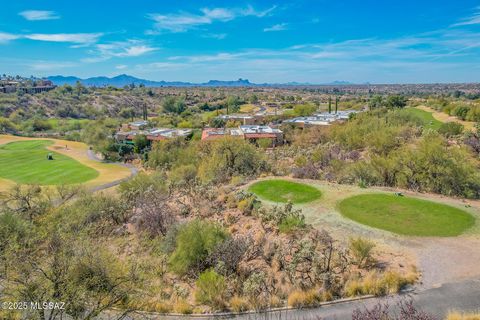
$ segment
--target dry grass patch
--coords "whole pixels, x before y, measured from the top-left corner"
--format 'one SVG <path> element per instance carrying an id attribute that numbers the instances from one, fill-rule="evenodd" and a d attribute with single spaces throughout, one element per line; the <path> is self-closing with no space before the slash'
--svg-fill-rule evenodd
<path id="1" fill-rule="evenodd" d="M 480 320 L 480 311 L 476 312 L 467 313 L 454 311 L 452 311 L 448 313 L 446 320 Z"/>
<path id="2" fill-rule="evenodd" d="M 232 311 L 237 313 L 247 311 L 250 309 L 250 305 L 247 298 L 242 297 L 238 296 L 235 296 L 230 299 L 229 304 L 230 308 Z"/>
<path id="3" fill-rule="evenodd" d="M 345 286 L 345 295 L 348 297 L 353 297 L 363 295 L 372 295 L 379 296 L 398 293 L 403 288 L 407 285 L 415 282 L 416 277 L 411 276 L 407 277 L 403 276 L 396 272 L 390 271 L 384 273 L 380 273 L 376 271 L 371 271 L 362 278 L 361 279 L 357 278 L 350 279 Z"/>

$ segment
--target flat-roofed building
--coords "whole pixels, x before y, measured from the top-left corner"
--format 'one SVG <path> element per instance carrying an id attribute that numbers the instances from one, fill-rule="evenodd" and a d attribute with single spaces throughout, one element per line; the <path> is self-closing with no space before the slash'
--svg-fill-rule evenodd
<path id="1" fill-rule="evenodd" d="M 237 128 L 205 128 L 202 132 L 202 140 L 213 140 L 227 136 L 243 138 L 252 142 L 255 142 L 259 139 L 268 139 L 272 141 L 272 146 L 275 146 L 283 144 L 283 132 L 279 129 L 268 126 L 256 125 L 242 125 Z"/>
<path id="2" fill-rule="evenodd" d="M 189 137 L 192 133 L 192 129 L 182 129 L 160 128 L 154 128 L 147 130 L 140 130 L 120 131 L 116 133 L 115 138 L 117 141 L 125 143 L 131 143 L 137 135 L 145 135 L 148 141 L 157 141 L 170 139 L 178 137 Z"/>
<path id="3" fill-rule="evenodd" d="M 152 141 L 156 141 L 174 138 L 179 137 L 187 137 L 192 133 L 192 129 L 174 129 L 164 128 L 161 128 L 157 129 L 151 129 L 147 135 L 147 139 Z"/>
<path id="4" fill-rule="evenodd" d="M 126 131 L 131 130 L 141 130 L 145 129 L 148 125 L 148 121 L 144 120 L 140 120 L 136 121 L 130 122 L 126 124 L 122 124 L 122 129 Z"/>
<path id="5" fill-rule="evenodd" d="M 321 125 L 323 126 L 327 126 L 335 122 L 348 120 L 352 115 L 359 112 L 355 110 L 343 110 L 336 113 L 332 113 L 324 112 L 305 117 L 298 117 L 290 119 L 283 121 L 283 123 L 296 125 L 303 128 L 306 127 Z"/>
<path id="6" fill-rule="evenodd" d="M 264 118 L 262 117 L 258 117 L 250 115 L 234 114 L 230 115 L 221 115 L 216 118 L 221 119 L 225 121 L 225 122 L 230 121 L 234 121 L 239 122 L 243 125 L 252 125 L 258 123 Z"/>

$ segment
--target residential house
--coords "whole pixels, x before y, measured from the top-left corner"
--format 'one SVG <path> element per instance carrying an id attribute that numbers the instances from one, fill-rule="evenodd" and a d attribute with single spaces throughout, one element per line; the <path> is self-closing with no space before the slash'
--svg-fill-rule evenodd
<path id="1" fill-rule="evenodd" d="M 221 138 L 226 136 L 235 137 L 241 138 L 255 143 L 260 139 L 268 139 L 272 141 L 272 146 L 277 146 L 283 144 L 283 132 L 277 128 L 273 128 L 269 126 L 255 125 L 242 125 L 237 128 L 205 128 L 202 132 L 202 140 L 213 140 Z"/>

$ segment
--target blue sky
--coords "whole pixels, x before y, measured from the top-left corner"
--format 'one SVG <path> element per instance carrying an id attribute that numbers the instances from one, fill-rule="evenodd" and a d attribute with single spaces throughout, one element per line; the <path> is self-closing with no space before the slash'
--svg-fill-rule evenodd
<path id="1" fill-rule="evenodd" d="M 480 82 L 480 1 L 418 0 L 393 1 L 389 0 L 337 1 L 308 0 L 300 1 L 214 1 L 96 0 L 70 1 L 48 0 L 38 1 L 17 0 L 3 3 L 0 12 L 0 73 L 42 76 L 62 74 L 83 77 L 103 75 L 111 76 L 123 73 L 154 80 L 203 82 L 212 79 L 227 80 L 245 78 L 257 83 L 298 82 L 324 83 L 337 80 L 379 83 Z"/>

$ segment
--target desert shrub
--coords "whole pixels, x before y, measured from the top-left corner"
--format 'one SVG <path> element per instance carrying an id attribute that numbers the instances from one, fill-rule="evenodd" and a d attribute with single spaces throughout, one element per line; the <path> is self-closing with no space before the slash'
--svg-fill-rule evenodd
<path id="1" fill-rule="evenodd" d="M 165 140 L 154 143 L 148 157 L 146 164 L 149 168 L 168 169 L 177 166 L 177 167 L 185 165 L 196 165 L 199 158 L 197 155 L 196 144 L 189 144 L 184 138 L 180 137 L 178 138 Z"/>
<path id="2" fill-rule="evenodd" d="M 451 114 L 452 114 L 462 120 L 466 120 L 466 117 L 470 109 L 468 106 L 458 106 L 454 108 Z"/>
<path id="3" fill-rule="evenodd" d="M 473 160 L 469 151 L 464 148 L 449 148 L 445 140 L 437 134 L 430 132 L 425 134 L 416 146 L 406 146 L 400 149 L 396 155 L 397 163 L 399 169 L 396 174 L 396 185 L 418 191 L 425 191 L 438 193 L 451 196 L 455 195 L 470 198 L 480 198 L 480 176 L 476 167 L 477 163 Z"/>
<path id="4" fill-rule="evenodd" d="M 355 309 L 352 315 L 352 320 L 435 320 L 435 317 L 420 310 L 415 307 L 412 300 L 408 301 L 400 300 L 392 311 L 387 303 L 379 303 L 374 306 L 370 308 L 365 308 L 363 311 L 359 308 Z"/>
<path id="5" fill-rule="evenodd" d="M 294 307 L 296 308 L 309 307 L 317 305 L 321 302 L 321 296 L 319 292 L 315 289 L 311 289 L 307 291 L 297 290 L 293 291 L 288 297 L 288 306 Z"/>
<path id="6" fill-rule="evenodd" d="M 349 297 L 353 297 L 358 296 L 363 294 L 363 288 L 361 282 L 357 279 L 351 279 L 345 284 L 344 291 L 345 296 Z"/>
<path id="7" fill-rule="evenodd" d="M 208 305 L 216 309 L 223 309 L 225 306 L 224 296 L 226 288 L 225 278 L 221 275 L 217 273 L 212 269 L 210 269 L 201 273 L 196 283 L 196 287 L 195 298 L 197 302 Z"/>
<path id="8" fill-rule="evenodd" d="M 173 306 L 173 310 L 177 313 L 184 314 L 188 315 L 193 313 L 193 309 L 191 305 L 186 302 L 186 301 L 182 299 L 175 302 L 175 304 Z"/>
<path id="9" fill-rule="evenodd" d="M 257 143 L 260 148 L 265 149 L 270 148 L 272 145 L 272 140 L 268 138 L 262 138 L 257 140 Z"/>
<path id="10" fill-rule="evenodd" d="M 220 243 L 215 247 L 206 260 L 208 265 L 218 267 L 220 273 L 227 275 L 234 273 L 237 269 L 237 267 L 249 247 L 250 243 L 246 238 L 239 236 L 235 237 L 231 237 Z"/>
<path id="11" fill-rule="evenodd" d="M 233 138 L 227 138 L 216 141 L 213 141 L 204 147 L 200 154 L 205 155 L 200 163 L 199 167 L 198 174 L 202 182 L 206 183 L 211 182 L 222 182 L 230 180 L 234 176 L 254 176 L 268 169 L 268 164 L 262 152 L 246 141 Z"/>
<path id="12" fill-rule="evenodd" d="M 174 251 L 170 257 L 169 262 L 172 271 L 178 274 L 185 274 L 190 271 L 192 274 L 203 270 L 207 267 L 205 260 L 208 256 L 215 248 L 219 244 L 227 239 L 227 235 L 226 231 L 217 225 L 211 222 L 196 219 L 181 226 L 176 238 L 176 246 Z"/>
<path id="13" fill-rule="evenodd" d="M 480 155 L 480 130 L 477 129 L 477 133 L 467 132 L 464 139 L 464 143 L 471 148 L 472 151 L 476 153 L 474 154 Z M 479 126 L 478 123 L 477 126 Z"/>
<path id="14" fill-rule="evenodd" d="M 238 312 L 236 313 L 243 312 L 249 310 L 250 307 L 247 299 L 242 297 L 237 296 L 233 296 L 230 300 L 229 304 L 230 308 L 233 312 Z"/>
<path id="15" fill-rule="evenodd" d="M 195 166 L 191 164 L 186 164 L 188 165 L 182 165 L 174 168 L 170 171 L 168 176 L 169 176 L 170 181 L 177 186 L 181 186 L 190 184 L 194 182 L 196 178 L 197 170 Z"/>
<path id="16" fill-rule="evenodd" d="M 316 111 L 317 107 L 315 105 L 311 104 L 299 104 L 294 106 L 294 114 L 297 116 L 307 116 L 312 114 Z"/>
<path id="17" fill-rule="evenodd" d="M 176 214 L 172 207 L 168 203 L 168 195 L 160 192 L 151 188 L 147 189 L 140 197 L 136 199 L 136 204 L 135 206 L 140 212 L 139 216 L 135 224 L 137 229 L 152 238 L 158 236 L 162 236 L 166 235 L 170 227 L 176 224 Z"/>
<path id="18" fill-rule="evenodd" d="M 397 293 L 407 285 L 407 284 L 412 283 L 413 279 L 407 279 L 396 272 L 390 271 L 382 274 L 375 271 L 373 271 L 366 274 L 362 279 L 356 278 L 350 279 L 345 285 L 344 292 L 346 296 L 351 297 L 362 295 L 372 295 L 379 296 Z"/>
<path id="19" fill-rule="evenodd" d="M 446 137 L 451 137 L 459 135 L 463 132 L 464 128 L 460 123 L 454 122 L 446 122 L 448 123 L 443 123 L 438 130 L 438 132 Z"/>
<path id="20" fill-rule="evenodd" d="M 149 175 L 141 173 L 129 180 L 120 184 L 119 189 L 121 196 L 123 200 L 134 205 L 140 197 L 142 197 L 144 193 L 158 191 L 165 194 L 166 187 L 164 183 L 165 179 L 158 174 Z"/>
<path id="21" fill-rule="evenodd" d="M 305 219 L 303 215 L 291 215 L 282 219 L 278 226 L 280 232 L 285 233 L 289 233 L 298 229 L 304 228 L 306 226 Z"/>
<path id="22" fill-rule="evenodd" d="M 292 173 L 294 178 L 307 179 L 316 179 L 320 178 L 320 174 L 318 169 L 312 164 L 306 164 L 306 165 L 298 167 L 292 169 Z"/>
<path id="23" fill-rule="evenodd" d="M 359 267 L 363 267 L 367 263 L 368 263 L 371 258 L 373 249 L 374 249 L 375 245 L 373 241 L 360 237 L 356 238 L 351 238 L 349 242 L 349 247 L 351 255 L 352 254 L 355 261 Z"/>
<path id="24" fill-rule="evenodd" d="M 236 186 L 237 186 L 241 185 L 245 183 L 245 177 L 241 176 L 233 176 L 230 181 L 230 184 Z"/>
<path id="25" fill-rule="evenodd" d="M 237 203 L 237 208 L 245 215 L 250 215 L 253 211 L 259 207 L 261 203 L 260 202 L 255 195 L 248 195 L 244 197 Z"/>
<path id="26" fill-rule="evenodd" d="M 397 293 L 407 284 L 412 280 L 402 277 L 399 273 L 391 271 L 386 271 L 383 275 L 380 281 L 380 285 L 383 287 L 386 294 L 393 294 Z"/>
<path id="27" fill-rule="evenodd" d="M 17 184 L 7 192 L 2 195 L 2 199 L 0 199 L 0 207 L 19 214 L 31 221 L 47 212 L 51 205 L 50 201 L 42 191 L 41 187 L 37 185 L 23 185 Z"/>
<path id="28" fill-rule="evenodd" d="M 301 212 L 303 212 L 299 209 L 297 210 L 293 208 L 293 203 L 289 201 L 283 207 L 277 206 L 272 207 L 274 208 L 268 209 L 262 208 L 256 211 L 256 215 L 265 223 L 271 222 L 276 225 L 280 227 L 281 226 L 284 231 L 287 232 L 291 231 L 296 228 L 301 228 L 305 227 L 305 219 Z"/>
<path id="29" fill-rule="evenodd" d="M 243 292 L 248 298 L 251 305 L 256 311 L 268 306 L 269 294 L 267 283 L 267 274 L 262 271 L 258 272 L 254 272 L 244 281 L 243 286 Z"/>
<path id="30" fill-rule="evenodd" d="M 28 242 L 33 240 L 32 230 L 33 230 L 32 226 L 24 220 L 19 216 L 9 212 L 4 213 L 0 212 L 0 267 L 8 251 L 12 250 L 15 254 L 17 246 L 24 248 L 28 248 Z"/>
<path id="31" fill-rule="evenodd" d="M 290 282 L 299 288 L 307 290 L 321 283 L 325 290 L 332 290 L 336 292 L 341 288 L 336 288 L 337 284 L 341 282 L 340 278 L 348 266 L 348 259 L 344 249 L 336 243 L 336 242 L 326 231 L 313 230 L 307 233 L 301 238 L 293 240 L 281 247 L 278 251 L 279 259 L 283 265 Z"/>
<path id="32" fill-rule="evenodd" d="M 115 229 L 129 221 L 133 213 L 132 209 L 129 204 L 124 201 L 120 201 L 117 196 L 111 196 L 103 194 L 88 194 L 83 196 L 68 206 L 63 208 L 56 213 L 65 224 L 64 227 L 69 227 L 75 229 L 84 229 L 96 234 L 109 234 Z"/>
<path id="33" fill-rule="evenodd" d="M 170 313 L 173 309 L 172 305 L 168 302 L 162 301 L 158 301 L 158 299 L 157 298 L 153 298 L 146 301 L 145 300 L 143 296 L 141 299 L 130 299 L 129 304 L 128 302 L 128 307 L 134 310 L 141 310 L 149 312 L 156 312 L 161 314 L 165 314 Z"/>
<path id="34" fill-rule="evenodd" d="M 169 255 L 170 254 L 174 252 L 176 245 L 176 239 L 179 231 L 181 227 L 181 224 L 173 224 L 168 230 L 166 234 L 163 238 L 161 244 L 161 248 L 160 248 L 162 252 Z"/>

